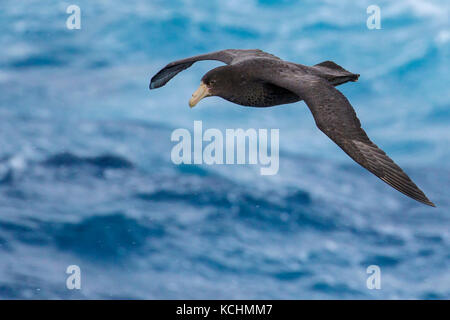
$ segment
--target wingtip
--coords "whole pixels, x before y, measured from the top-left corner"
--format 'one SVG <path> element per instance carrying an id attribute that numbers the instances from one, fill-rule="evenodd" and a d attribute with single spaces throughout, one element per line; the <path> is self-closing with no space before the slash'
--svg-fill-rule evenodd
<path id="1" fill-rule="evenodd" d="M 392 178 L 392 176 L 388 179 L 384 177 L 379 178 L 395 189 L 414 200 L 421 203 L 432 207 L 436 207 L 436 205 L 428 199 L 428 197 L 424 194 L 422 190 L 421 190 L 406 176 L 408 178 L 414 189 L 411 190 L 411 187 L 407 185 L 402 185 L 398 183 L 397 184 L 397 180 Z"/>
<path id="2" fill-rule="evenodd" d="M 413 199 L 418 201 L 424 204 L 432 207 L 436 207 L 436 205 L 426 197 L 423 199 L 416 199 L 418 198 L 414 199 L 413 197 Z"/>
<path id="3" fill-rule="evenodd" d="M 427 205 L 432 207 L 436 207 L 436 206 L 433 202 L 429 200 L 427 196 L 424 194 L 423 193 L 423 198 L 421 199 L 416 199 L 419 201 Z"/>
<path id="4" fill-rule="evenodd" d="M 432 207 L 436 208 L 436 206 L 433 202 L 429 201 L 426 203 L 426 204 Z"/>

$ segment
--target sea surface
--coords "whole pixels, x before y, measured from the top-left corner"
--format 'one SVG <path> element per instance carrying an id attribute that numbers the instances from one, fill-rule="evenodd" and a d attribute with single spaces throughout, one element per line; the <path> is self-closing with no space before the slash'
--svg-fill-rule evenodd
<path id="1" fill-rule="evenodd" d="M 422 1 L 414 0 L 380 1 L 381 29 L 367 29 L 367 9 L 374 1 L 168 0 L 94 1 L 0 1 L 0 299 L 440 299 L 450 299 L 450 49 L 449 1 L 444 0 Z M 399 193 L 357 165 L 316 128 L 310 112 L 303 102 L 266 109 L 244 108 L 217 98 L 207 98 L 191 111 L 187 103 L 204 73 L 220 62 L 197 63 L 159 90 L 148 91 L 149 78 L 172 60 L 226 48 L 260 48 L 282 58 L 309 66 L 330 59 L 352 72 L 362 74 L 359 81 L 338 87 L 353 104 L 368 135 L 409 174 L 438 208 L 430 208 Z M 204 128 L 280 129 L 280 167 L 277 176 L 261 176 L 258 165 L 176 165 L 171 161 L 172 131 L 180 127 L 192 131 L 194 120 L 201 120 Z M 67 6 L 77 4 L 81 9 L 81 30 L 67 30 Z M 68 290 L 66 268 L 74 264 L 81 268 L 81 289 Z M 381 289 L 368 289 L 366 268 L 375 264 L 381 269 Z"/>

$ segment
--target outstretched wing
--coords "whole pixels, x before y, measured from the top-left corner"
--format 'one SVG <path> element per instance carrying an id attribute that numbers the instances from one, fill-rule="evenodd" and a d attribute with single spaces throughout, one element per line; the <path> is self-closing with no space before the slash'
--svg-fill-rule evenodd
<path id="1" fill-rule="evenodd" d="M 210 60 L 215 60 L 223 62 L 230 65 L 231 64 L 237 63 L 250 58 L 258 58 L 258 57 L 275 59 L 280 60 L 279 58 L 275 56 L 257 49 L 243 50 L 233 49 L 224 50 L 195 56 L 188 58 L 175 61 L 170 63 L 156 74 L 150 81 L 150 89 L 158 88 L 163 86 L 171 79 L 180 72 L 188 68 L 197 61 Z"/>
<path id="2" fill-rule="evenodd" d="M 306 75 L 297 75 L 290 73 L 280 73 L 267 80 L 277 85 L 285 88 L 297 94 L 306 102 L 312 113 L 318 128 L 323 132 L 332 140 L 355 161 L 385 182 L 394 188 L 408 196 L 418 201 L 431 206 L 435 206 L 416 185 L 401 168 L 390 159 L 383 150 L 382 150 L 370 140 L 365 131 L 361 128 L 361 124 L 352 106 L 343 94 L 323 79 L 314 76 Z"/>

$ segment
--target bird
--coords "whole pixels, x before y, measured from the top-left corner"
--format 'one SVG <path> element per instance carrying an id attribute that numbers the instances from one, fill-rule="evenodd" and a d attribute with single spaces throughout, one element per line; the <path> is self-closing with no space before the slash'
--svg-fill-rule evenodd
<path id="1" fill-rule="evenodd" d="M 400 167 L 381 149 L 371 141 L 362 127 L 353 107 L 345 96 L 334 87 L 347 82 L 356 82 L 360 75 L 348 71 L 332 61 L 325 61 L 312 66 L 308 66 L 283 60 L 276 56 L 258 49 L 227 49 L 199 55 L 171 62 L 163 68 L 151 78 L 149 86 L 150 90 L 162 87 L 177 74 L 199 61 L 210 60 L 220 61 L 226 64 L 210 70 L 202 77 L 199 88 L 194 92 L 189 102 L 189 107 L 193 107 L 204 97 L 217 96 L 238 105 L 254 107 L 269 107 L 297 102 L 304 101 L 311 111 L 317 127 L 343 150 L 350 158 L 396 190 L 417 201 L 430 206 L 436 207 Z"/>

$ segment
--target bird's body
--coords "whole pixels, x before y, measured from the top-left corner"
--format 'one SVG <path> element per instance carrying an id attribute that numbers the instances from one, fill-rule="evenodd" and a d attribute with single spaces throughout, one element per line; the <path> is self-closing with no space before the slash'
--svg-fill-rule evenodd
<path id="1" fill-rule="evenodd" d="M 353 108 L 343 94 L 334 87 L 349 81 L 356 81 L 360 75 L 349 72 L 332 61 L 326 61 L 313 66 L 307 66 L 282 60 L 277 57 L 259 50 L 243 50 L 229 49 L 171 62 L 151 79 L 150 89 L 161 87 L 177 74 L 197 61 L 206 60 L 218 60 L 228 64 L 211 70 L 203 76 L 200 87 L 193 95 L 189 103 L 192 108 L 201 99 L 208 96 L 219 96 L 233 103 L 245 106 L 258 107 L 267 107 L 297 102 L 303 100 L 311 110 L 317 126 L 322 131 L 355 161 L 397 190 L 416 200 L 431 206 L 435 206 L 400 168 L 379 148 L 370 140 L 361 125 Z"/>
<path id="2" fill-rule="evenodd" d="M 301 100 L 299 96 L 283 88 L 266 81 L 262 81 L 258 78 L 258 74 L 253 71 L 257 69 L 267 67 L 267 64 L 271 64 L 272 61 L 264 58 L 254 59 L 256 60 L 245 61 L 229 67 L 230 75 L 226 84 L 227 89 L 225 94 L 221 97 L 233 103 L 245 106 L 256 107 L 268 107 L 296 102 Z M 278 64 L 282 67 L 282 63 L 276 62 Z"/>

